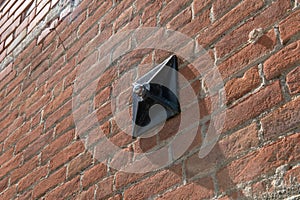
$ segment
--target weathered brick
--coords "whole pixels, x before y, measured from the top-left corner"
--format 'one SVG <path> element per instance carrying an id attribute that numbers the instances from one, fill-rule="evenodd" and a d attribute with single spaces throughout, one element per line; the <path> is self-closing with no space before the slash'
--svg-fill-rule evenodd
<path id="1" fill-rule="evenodd" d="M 268 60 L 265 61 L 264 66 L 264 71 L 265 75 L 268 80 L 272 79 L 278 76 L 283 72 L 293 66 L 299 64 L 300 54 L 299 55 L 300 47 L 300 41 L 296 41 L 285 47 L 281 50 L 275 54 L 271 56 Z"/>
<path id="2" fill-rule="evenodd" d="M 226 101 L 229 102 L 231 102 L 241 97 L 247 93 L 258 87 L 260 85 L 261 81 L 257 67 L 255 67 L 250 69 L 244 73 L 243 77 L 239 78 L 234 78 L 229 81 L 225 84 L 226 97 Z"/>
<path id="3" fill-rule="evenodd" d="M 45 200 L 61 199 L 65 199 L 72 195 L 73 194 L 80 190 L 80 177 L 76 177 L 71 180 L 65 183 L 52 191 L 48 194 L 46 195 Z"/>
<path id="4" fill-rule="evenodd" d="M 163 2 L 161 0 L 157 0 L 159 1 L 156 1 L 151 4 L 150 4 L 146 7 L 145 8 L 142 15 L 142 23 L 144 23 L 148 20 L 150 19 L 148 18 L 152 18 L 156 17 L 156 16 L 158 12 L 162 7 Z"/>
<path id="5" fill-rule="evenodd" d="M 294 128 L 299 128 L 300 126 L 300 98 L 298 98 L 282 106 L 265 117 L 261 120 L 264 136 L 266 140 L 273 139 L 271 138 L 276 138 L 280 135 Z"/>
<path id="6" fill-rule="evenodd" d="M 148 198 L 155 194 L 164 190 L 180 182 L 181 180 L 181 175 L 176 174 L 176 173 L 169 170 L 164 170 L 148 178 L 125 190 L 124 197 L 126 199 L 133 199 L 131 198 L 137 199 L 141 199 Z M 160 183 L 159 185 L 156 183 Z"/>
<path id="7" fill-rule="evenodd" d="M 37 182 L 38 182 L 49 173 L 48 172 L 47 166 L 42 166 L 44 167 L 39 167 L 37 168 L 32 172 L 27 175 L 18 182 L 18 189 L 16 190 L 20 191 L 18 192 L 23 191 L 29 187 L 31 187 Z"/>
<path id="8" fill-rule="evenodd" d="M 299 83 L 300 77 L 300 66 L 296 68 L 287 74 L 286 79 L 287 83 L 290 93 L 294 95 L 300 92 L 300 81 Z"/>
<path id="9" fill-rule="evenodd" d="M 72 96 L 73 91 L 73 87 L 69 87 L 63 91 L 60 95 L 56 97 L 45 107 L 44 111 L 44 115 L 47 116 L 55 111 L 61 106 L 69 100 Z"/>
<path id="10" fill-rule="evenodd" d="M 300 179 L 300 167 L 298 166 L 299 167 L 294 167 L 286 172 L 284 176 L 285 183 L 288 185 L 292 185 L 296 182 L 299 183 Z"/>
<path id="11" fill-rule="evenodd" d="M 77 157 L 70 162 L 68 168 L 68 173 L 67 175 L 68 179 L 79 173 L 92 164 L 93 158 L 92 160 L 92 155 L 88 152 Z"/>
<path id="12" fill-rule="evenodd" d="M 27 133 L 22 131 L 24 135 L 21 140 L 19 140 L 16 144 L 16 148 L 15 146 L 16 152 L 20 152 L 21 151 L 30 144 L 34 141 L 39 137 L 42 135 L 43 131 L 43 127 L 42 125 L 35 128 L 36 129 L 29 131 L 31 132 L 27 132 Z"/>
<path id="13" fill-rule="evenodd" d="M 83 188 L 86 188 L 100 180 L 107 174 L 107 167 L 106 165 L 102 163 L 98 163 L 98 164 L 89 169 L 84 172 L 82 179 L 82 184 Z"/>
<path id="14" fill-rule="evenodd" d="M 13 71 L 13 67 L 12 69 L 13 63 L 11 63 L 3 69 L 0 73 L 0 81 L 1 81 L 9 74 Z"/>
<path id="15" fill-rule="evenodd" d="M 130 23 L 128 22 L 132 21 L 133 17 L 133 7 L 129 7 L 127 10 L 123 11 L 123 12 L 116 20 L 113 25 L 114 29 L 116 32 L 125 24 Z"/>
<path id="16" fill-rule="evenodd" d="M 49 11 L 50 9 L 50 1 L 35 17 L 33 21 L 31 21 L 28 27 L 28 32 L 29 32 L 44 18 Z"/>
<path id="17" fill-rule="evenodd" d="M 22 160 L 22 154 L 18 154 L 18 155 L 11 157 L 11 159 L 7 162 L 2 165 L 0 169 L 1 169 L 0 172 L 0 177 L 2 177 L 6 175 L 8 173 L 16 168 L 21 164 Z"/>
<path id="18" fill-rule="evenodd" d="M 229 0 L 223 1 L 225 0 L 221 1 L 223 0 L 218 0 L 216 1 L 212 4 L 213 8 L 213 15 L 215 20 L 216 18 L 216 20 L 221 18 L 224 14 L 227 14 L 225 13 L 231 10 L 229 9 L 233 9 L 236 5 L 236 4 L 240 2 L 240 0 Z"/>
<path id="19" fill-rule="evenodd" d="M 70 47 L 66 53 L 66 59 L 69 60 L 82 48 L 98 34 L 98 27 L 97 25 L 93 27 L 78 40 L 74 43 L 73 43 L 72 47 Z M 72 35 L 71 37 L 73 37 Z"/>
<path id="20" fill-rule="evenodd" d="M 50 161 L 50 165 L 49 166 L 51 170 L 55 170 L 56 169 L 60 166 L 69 161 L 84 151 L 84 144 L 80 141 L 79 141 L 72 144 L 60 151 L 60 153 L 55 155 Z"/>
<path id="21" fill-rule="evenodd" d="M 3 179 L 0 181 L 0 192 L 4 191 L 8 186 L 9 181 L 9 177 L 7 177 Z"/>
<path id="22" fill-rule="evenodd" d="M 88 190 L 84 191 L 83 191 L 78 195 L 76 199 L 79 200 L 89 200 L 94 198 L 95 194 L 96 188 L 95 186 L 91 186 Z"/>
<path id="23" fill-rule="evenodd" d="M 17 181 L 21 178 L 25 176 L 35 169 L 38 165 L 39 160 L 38 156 L 36 156 L 26 162 L 21 166 L 14 170 L 11 174 L 11 183 L 15 183 Z"/>
<path id="24" fill-rule="evenodd" d="M 132 5 L 133 1 L 134 0 L 125 0 L 123 1 L 118 2 L 118 3 L 111 11 L 106 14 L 102 20 L 102 22 L 100 22 L 104 25 L 102 26 L 106 26 L 108 25 L 115 19 L 119 16 L 120 16 L 123 11 L 131 5 Z"/>
<path id="25" fill-rule="evenodd" d="M 4 192 L 0 195 L 0 199 L 14 199 L 16 195 L 16 185 L 14 185 L 10 187 Z"/>
<path id="26" fill-rule="evenodd" d="M 298 33 L 299 33 L 300 29 L 300 26 L 298 22 L 299 22 L 300 18 L 300 12 L 299 10 L 295 10 L 292 14 L 287 17 L 287 18 L 280 22 L 279 26 L 281 38 L 283 41 L 283 43 L 287 43 L 291 37 L 292 37 Z"/>
<path id="27" fill-rule="evenodd" d="M 113 176 L 111 176 L 103 180 L 98 183 L 98 187 L 96 191 L 96 199 L 103 199 L 109 195 L 113 192 Z"/>
<path id="28" fill-rule="evenodd" d="M 253 94 L 247 98 L 243 101 L 228 109 L 227 108 L 226 115 L 226 119 L 224 125 L 223 131 L 229 130 L 246 121 L 257 116 L 264 111 L 271 108 L 283 100 L 283 98 L 281 92 L 280 83 L 277 81 L 272 84 L 260 90 L 254 94 Z"/>
<path id="29" fill-rule="evenodd" d="M 171 21 L 167 23 L 166 27 L 169 29 L 176 30 L 183 25 L 184 25 L 191 21 L 192 19 L 192 12 L 190 7 L 188 7 L 188 8 L 184 10 L 176 16 Z"/>
<path id="30" fill-rule="evenodd" d="M 194 0 L 193 3 L 194 14 L 196 15 L 207 6 L 210 4 L 211 0 Z"/>
<path id="31" fill-rule="evenodd" d="M 25 160 L 35 155 L 44 147 L 49 144 L 52 139 L 52 137 L 53 131 L 51 130 L 44 134 L 32 143 L 26 148 L 25 148 L 23 152 L 24 152 L 24 158 Z"/>
<path id="32" fill-rule="evenodd" d="M 53 113 L 46 118 L 46 129 L 48 129 L 56 124 L 61 119 L 64 117 L 69 115 L 71 110 L 72 110 L 72 102 L 73 101 L 69 100 L 59 108 Z"/>
<path id="33" fill-rule="evenodd" d="M 33 190 L 33 197 L 36 198 L 40 197 L 42 195 L 50 189 L 63 182 L 66 178 L 66 168 L 63 168 L 52 174 L 46 179 L 43 180 L 36 185 Z"/>
<path id="34" fill-rule="evenodd" d="M 244 1 L 233 9 L 228 12 L 228 13 L 218 20 L 217 20 L 208 28 L 204 31 L 199 34 L 198 38 L 198 42 L 205 47 L 212 43 L 215 39 L 221 36 L 225 31 L 229 29 L 233 26 L 238 23 L 245 18 L 254 13 L 264 5 L 264 3 L 262 0 L 256 1 L 255 1 L 248 0 Z"/>
<path id="35" fill-rule="evenodd" d="M 75 131 L 73 130 L 71 130 L 60 136 L 54 140 L 46 147 L 42 150 L 42 152 L 41 159 L 42 163 L 46 162 L 48 159 L 52 157 L 56 154 L 62 149 L 66 147 L 73 141 L 75 136 Z"/>
<path id="36" fill-rule="evenodd" d="M 284 0 L 282 1 L 276 1 L 265 10 L 261 13 L 245 23 L 245 24 L 234 30 L 230 33 L 223 37 L 216 45 L 217 56 L 220 58 L 229 53 L 233 51 L 237 48 L 243 44 L 247 42 L 249 33 L 253 30 L 253 29 L 258 27 L 263 29 L 264 30 L 271 26 L 285 16 L 285 15 L 290 7 L 290 3 L 288 0 Z"/>
<path id="37" fill-rule="evenodd" d="M 188 0 L 178 1 L 174 0 L 167 3 L 167 4 L 161 11 L 160 19 L 160 23 L 163 25 L 164 24 L 170 19 L 178 12 L 185 7 L 186 7 L 189 2 Z"/>
<path id="38" fill-rule="evenodd" d="M 181 186 L 173 190 L 162 195 L 163 196 L 157 199 L 161 200 L 174 199 L 174 200 L 187 199 L 204 199 L 211 198 L 214 194 L 214 187 L 213 182 L 211 178 L 203 178 L 183 186 Z"/>
<path id="39" fill-rule="evenodd" d="M 223 62 L 218 65 L 219 71 L 222 76 L 223 79 L 227 78 L 234 74 L 238 72 L 246 66 L 249 65 L 268 53 L 272 51 L 275 46 L 276 42 L 276 38 L 273 30 L 271 30 L 265 35 L 261 37 L 259 41 L 258 40 L 256 44 L 250 44 L 242 49 L 238 52 L 228 58 Z"/>
<path id="40" fill-rule="evenodd" d="M 300 134 L 298 133 L 284 138 L 272 144 L 263 147 L 255 152 L 240 158 L 226 166 L 217 173 L 217 177 L 220 189 L 222 191 L 226 190 L 240 183 L 247 181 L 252 180 L 256 177 L 261 176 L 268 173 L 269 174 L 274 173 L 276 168 L 288 162 L 295 161 L 299 159 L 299 148 Z"/>
<path id="41" fill-rule="evenodd" d="M 1 153 L 0 160 L 0 166 L 2 166 L 2 165 L 13 157 L 14 149 L 12 148 L 8 149 L 6 151 Z"/>
<path id="42" fill-rule="evenodd" d="M 120 171 L 116 173 L 116 180 L 115 184 L 117 189 L 118 189 L 127 185 L 128 184 L 132 183 L 130 182 L 135 182 L 139 179 L 143 177 L 146 174 L 140 173 L 135 173 L 137 174 L 132 173 L 128 173 Z"/>

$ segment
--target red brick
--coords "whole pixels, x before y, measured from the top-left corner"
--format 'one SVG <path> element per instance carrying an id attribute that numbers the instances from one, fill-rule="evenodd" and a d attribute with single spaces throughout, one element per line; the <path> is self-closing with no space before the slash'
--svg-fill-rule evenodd
<path id="1" fill-rule="evenodd" d="M 298 166 L 299 167 L 294 167 L 286 172 L 284 176 L 285 182 L 288 185 L 292 185 L 297 182 L 298 184 L 300 181 L 300 167 Z"/>
<path id="2" fill-rule="evenodd" d="M 83 188 L 87 188 L 91 185 L 102 179 L 107 173 L 107 167 L 106 165 L 102 163 L 98 163 L 98 164 L 89 169 L 84 172 L 82 179 L 82 184 Z"/>
<path id="3" fill-rule="evenodd" d="M 269 7 L 261 13 L 254 17 L 246 23 L 238 28 L 234 30 L 230 33 L 222 38 L 216 45 L 217 56 L 220 58 L 229 53 L 230 53 L 243 44 L 247 42 L 249 33 L 253 30 L 253 29 L 258 27 L 263 29 L 264 30 L 271 26 L 276 22 L 280 20 L 287 12 L 287 11 L 290 7 L 290 3 L 288 0 L 285 0 L 281 1 L 277 1 L 275 2 Z"/>
<path id="4" fill-rule="evenodd" d="M 203 199 L 212 198 L 214 194 L 214 187 L 213 182 L 211 178 L 203 178 L 201 179 L 193 182 L 183 186 L 181 186 L 173 190 L 162 195 L 163 196 L 157 199 L 160 200 L 165 200 L 172 199 L 176 200 L 189 199 Z"/>
<path id="5" fill-rule="evenodd" d="M 100 107 L 106 102 L 110 99 L 111 91 L 111 87 L 107 87 L 103 89 L 94 97 L 94 102 L 95 108 L 99 108 Z"/>
<path id="6" fill-rule="evenodd" d="M 41 112 L 42 108 L 51 100 L 50 95 L 49 93 L 48 93 L 44 95 L 33 104 L 29 107 L 28 108 L 24 107 L 20 107 L 20 113 L 25 113 L 27 118 L 33 117 L 36 113 Z"/>
<path id="7" fill-rule="evenodd" d="M 229 81 L 225 84 L 226 97 L 226 101 L 230 103 L 231 102 L 243 96 L 256 88 L 260 85 L 261 81 L 257 67 L 253 67 L 244 73 L 243 77 L 238 78 L 234 78 Z"/>
<path id="8" fill-rule="evenodd" d="M 18 154 L 18 155 L 11 157 L 11 159 L 7 162 L 2 165 L 0 169 L 1 169 L 0 172 L 0 178 L 1 178 L 16 168 L 21 164 L 22 160 L 22 154 Z"/>
<path id="9" fill-rule="evenodd" d="M 59 35 L 62 41 L 64 41 L 64 45 L 67 47 L 69 46 L 67 45 L 66 45 L 65 41 L 72 33 L 77 31 L 78 27 L 83 26 L 81 25 L 86 19 L 86 12 L 84 12 L 77 16 L 76 20 L 72 21 L 73 22 L 67 25 L 62 24 L 58 26 L 64 26 L 61 28 L 65 28 L 65 30 L 61 31 L 59 29 L 60 27 L 56 28 L 61 32 Z M 76 39 L 75 37 L 74 39 Z"/>
<path id="10" fill-rule="evenodd" d="M 96 199 L 103 199 L 109 195 L 112 194 L 113 190 L 113 176 L 111 176 L 103 180 L 98 183 L 98 187 L 96 193 Z"/>
<path id="11" fill-rule="evenodd" d="M 13 63 L 11 63 L 3 69 L 0 73 L 0 81 L 2 81 L 6 76 L 10 74 L 13 70 L 12 65 L 13 67 Z"/>
<path id="12" fill-rule="evenodd" d="M 229 0 L 223 1 L 225 0 L 221 1 L 223 0 L 218 0 L 213 3 L 213 13 L 214 19 L 218 20 L 219 19 L 231 9 L 233 9 L 237 4 L 238 2 L 239 4 L 240 0 Z"/>
<path id="13" fill-rule="evenodd" d="M 294 128 L 299 128 L 300 118 L 300 98 L 296 98 L 296 99 L 282 106 L 265 117 L 261 120 L 264 136 L 266 140 L 268 140 L 272 138 L 276 138 L 280 135 L 285 133 Z"/>
<path id="14" fill-rule="evenodd" d="M 277 81 L 253 94 L 247 98 L 243 101 L 227 110 L 226 113 L 226 119 L 225 121 L 223 130 L 224 132 L 231 129 L 244 122 L 248 120 L 257 116 L 264 111 L 271 108 L 283 100 L 283 99 L 279 82 Z"/>
<path id="15" fill-rule="evenodd" d="M 119 16 L 118 17 L 115 21 L 113 25 L 115 31 L 117 32 L 123 25 L 128 24 L 131 20 L 132 22 L 133 16 L 133 7 L 129 7 L 127 10 L 123 11 L 123 13 Z"/>
<path id="16" fill-rule="evenodd" d="M 34 188 L 33 191 L 33 197 L 36 198 L 40 197 L 42 195 L 50 189 L 63 182 L 66 178 L 66 168 L 63 168 L 58 171 L 52 174 L 46 179 L 45 179 L 37 184 Z"/>
<path id="17" fill-rule="evenodd" d="M 2 165 L 13 157 L 14 149 L 15 148 L 11 148 L 9 149 L 4 152 L 1 151 L 0 162 L 0 166 L 2 166 Z"/>
<path id="18" fill-rule="evenodd" d="M 146 174 L 139 173 L 133 174 L 135 173 L 128 173 L 120 171 L 116 173 L 116 177 L 115 184 L 117 189 L 118 189 L 127 185 L 133 182 L 137 182 L 139 178 L 140 179 Z"/>
<path id="19" fill-rule="evenodd" d="M 6 200 L 7 199 L 14 199 L 16 195 L 16 185 L 14 185 L 10 187 L 4 192 L 0 195 L 0 199 Z"/>
<path id="20" fill-rule="evenodd" d="M 93 41 L 88 42 L 88 45 L 84 46 L 78 53 L 78 62 L 80 62 L 92 52 L 105 41 L 109 39 L 109 38 L 112 34 L 112 26 L 108 27 L 107 27 L 98 34 L 93 40 Z"/>
<path id="21" fill-rule="evenodd" d="M 67 116 L 71 114 L 70 113 L 72 109 L 72 102 L 73 101 L 69 100 L 59 108 L 53 113 L 46 118 L 46 126 L 45 124 L 46 129 L 48 129 L 53 126 L 62 119 L 62 118 Z"/>
<path id="22" fill-rule="evenodd" d="M 248 126 L 235 132 L 227 137 L 224 138 L 218 142 L 218 146 L 223 157 L 226 159 L 232 158 L 250 150 L 251 148 L 255 148 L 259 146 L 258 131 L 256 125 L 257 124 L 252 124 Z"/>
<path id="23" fill-rule="evenodd" d="M 215 21 L 209 28 L 202 32 L 200 34 L 198 38 L 198 42 L 205 47 L 212 43 L 215 39 L 219 37 L 226 31 L 236 24 L 238 23 L 245 18 L 254 13 L 264 5 L 264 2 L 261 0 L 255 1 L 249 0 L 245 0 L 247 1 L 244 1 L 240 4 L 230 11 L 220 19 Z"/>
<path id="24" fill-rule="evenodd" d="M 69 60 L 82 48 L 98 34 L 98 27 L 97 25 L 93 27 L 86 33 L 76 42 L 69 48 L 66 54 L 66 59 Z"/>
<path id="25" fill-rule="evenodd" d="M 50 165 L 49 165 L 51 170 L 54 170 L 60 166 L 66 163 L 84 151 L 84 144 L 80 141 L 79 141 L 70 145 L 64 149 L 60 151 L 60 153 L 55 155 L 50 161 Z"/>
<path id="26" fill-rule="evenodd" d="M 2 87 L 0 89 L 3 90 L 1 89 L 9 83 L 14 79 L 16 75 L 16 71 L 14 69 L 12 72 L 8 74 L 5 78 L 0 81 L 1 85 L 0 87 Z"/>
<path id="27" fill-rule="evenodd" d="M 46 195 L 45 200 L 62 199 L 67 199 L 67 197 L 69 197 L 73 194 L 80 190 L 80 177 L 76 177 L 60 186 L 52 191 L 48 194 Z"/>
<path id="28" fill-rule="evenodd" d="M 76 175 L 85 169 L 92 164 L 93 161 L 92 156 L 89 152 L 87 153 L 85 153 L 77 157 L 70 162 L 68 168 L 68 173 L 67 175 L 68 179 L 73 176 Z"/>
<path id="29" fill-rule="evenodd" d="M 143 1 L 138 1 L 136 2 L 136 6 L 137 12 L 138 12 L 144 9 L 147 4 L 152 3 L 152 0 L 147 0 Z"/>
<path id="30" fill-rule="evenodd" d="M 35 170 L 27 175 L 18 182 L 18 190 L 19 192 L 23 191 L 29 187 L 31 187 L 37 182 L 38 182 L 49 173 L 48 172 L 47 166 L 43 166 L 43 167 L 36 168 Z"/>
<path id="31" fill-rule="evenodd" d="M 193 3 L 194 14 L 196 15 L 207 6 L 210 4 L 211 0 L 194 0 Z"/>
<path id="32" fill-rule="evenodd" d="M 63 91 L 60 95 L 56 97 L 45 107 L 44 111 L 44 115 L 47 116 L 55 111 L 61 106 L 65 103 L 70 99 L 71 99 L 73 92 L 73 87 L 69 87 Z"/>
<path id="33" fill-rule="evenodd" d="M 180 1 L 173 0 L 166 4 L 166 6 L 161 10 L 160 15 L 160 24 L 165 24 L 168 20 L 172 19 L 173 16 L 178 12 L 184 8 L 188 5 L 189 1 L 186 0 Z"/>
<path id="34" fill-rule="evenodd" d="M 76 199 L 79 200 L 89 200 L 94 199 L 96 188 L 97 187 L 94 186 L 90 187 L 87 191 L 83 191 L 78 195 Z"/>
<path id="35" fill-rule="evenodd" d="M 106 2 L 101 2 L 101 5 L 97 6 L 97 10 L 93 13 L 93 15 L 88 17 L 79 27 L 78 33 L 80 37 L 81 36 L 92 26 L 103 17 L 106 12 L 111 8 L 112 4 L 112 2 L 110 1 L 104 1 Z"/>
<path id="36" fill-rule="evenodd" d="M 145 8 L 142 15 L 142 23 L 144 23 L 151 18 L 156 18 L 157 15 L 159 10 L 162 8 L 163 2 L 160 0 L 156 1 L 154 1 L 154 2 L 150 4 L 146 7 Z"/>
<path id="37" fill-rule="evenodd" d="M 202 14 L 198 16 L 194 19 L 192 19 L 189 23 L 185 23 L 185 25 L 179 29 L 180 32 L 187 35 L 187 36 L 192 37 L 193 37 L 210 24 L 209 15 L 209 11 L 207 8 Z M 172 23 L 172 22 L 173 21 L 169 22 Z"/>
<path id="38" fill-rule="evenodd" d="M 10 148 L 9 147 L 13 145 L 23 136 L 24 132 L 27 133 L 25 132 L 29 131 L 29 123 L 24 124 L 24 126 L 20 126 L 23 124 L 23 117 L 20 117 L 16 119 L 15 120 L 8 128 L 8 132 L 11 133 L 11 134 L 7 136 L 6 141 L 5 139 L 3 148 L 6 149 Z"/>
<path id="39" fill-rule="evenodd" d="M 272 144 L 263 147 L 255 152 L 240 158 L 219 171 L 217 174 L 217 178 L 220 189 L 222 191 L 226 190 L 240 183 L 247 181 L 252 180 L 257 177 L 266 174 L 273 174 L 277 167 L 278 167 L 289 162 L 295 161 L 299 159 L 299 150 L 300 135 L 299 133 L 291 135 L 276 142 Z"/>
<path id="40" fill-rule="evenodd" d="M 111 11 L 106 14 L 102 20 L 102 22 L 100 22 L 104 25 L 102 26 L 106 26 L 110 24 L 111 24 L 111 22 L 123 13 L 123 11 L 131 5 L 132 5 L 133 1 L 134 0 L 123 0 L 125 1 L 120 1 Z"/>
<path id="41" fill-rule="evenodd" d="M 192 19 L 192 12 L 190 7 L 188 7 L 188 8 L 184 10 L 172 19 L 171 21 L 167 23 L 166 27 L 169 29 L 176 30 L 181 27 L 181 26 L 186 24 L 190 22 Z"/>
<path id="42" fill-rule="evenodd" d="M 21 151 L 26 147 L 28 146 L 33 142 L 39 137 L 40 137 L 43 132 L 43 125 L 36 127 L 35 129 L 30 131 L 30 132 L 25 133 L 24 131 L 23 133 L 24 135 L 21 140 L 20 140 L 16 143 L 16 147 L 15 148 L 17 153 Z"/>
<path id="43" fill-rule="evenodd" d="M 122 195 L 120 194 L 118 194 L 114 196 L 109 198 L 108 200 L 122 200 Z"/>
<path id="44" fill-rule="evenodd" d="M 298 33 L 299 33 L 300 29 L 300 26 L 298 22 L 299 22 L 300 18 L 300 12 L 299 10 L 295 10 L 292 14 L 287 17 L 287 18 L 280 22 L 279 27 L 281 38 L 283 41 L 283 43 L 287 43 L 291 37 L 292 37 Z"/>
<path id="45" fill-rule="evenodd" d="M 166 170 L 164 170 L 144 180 L 139 182 L 135 185 L 125 190 L 124 197 L 126 199 L 143 199 L 151 197 L 153 195 L 163 191 L 164 190 L 180 182 L 181 182 L 181 175 L 176 174 L 172 171 Z"/>
<path id="46" fill-rule="evenodd" d="M 54 140 L 46 147 L 42 150 L 42 152 L 41 159 L 42 163 L 46 162 L 48 159 L 59 153 L 62 149 L 66 147 L 74 140 L 75 134 L 75 130 L 71 130 L 60 136 Z"/>
<path id="47" fill-rule="evenodd" d="M 19 195 L 17 199 L 20 200 L 25 200 L 32 199 L 32 191 L 28 191 L 24 193 L 20 195 Z"/>
<path id="48" fill-rule="evenodd" d="M 3 179 L 0 181 L 0 193 L 5 190 L 8 186 L 9 181 L 9 177 L 7 177 Z"/>
<path id="49" fill-rule="evenodd" d="M 296 68 L 287 74 L 286 79 L 286 80 L 290 93 L 294 95 L 298 93 L 300 93 L 300 81 L 299 83 L 300 77 L 300 66 Z"/>
<path id="50" fill-rule="evenodd" d="M 56 135 L 59 135 L 75 127 L 73 116 L 74 115 L 69 115 L 56 125 Z"/>
<path id="51" fill-rule="evenodd" d="M 24 153 L 24 158 L 25 160 L 33 156 L 34 155 L 39 153 L 41 149 L 45 147 L 45 146 L 49 144 L 52 139 L 53 131 L 48 131 L 48 132 L 42 135 L 36 140 L 32 143 L 23 151 Z"/>
<path id="52" fill-rule="evenodd" d="M 264 66 L 264 71 L 265 75 L 268 80 L 272 79 L 278 76 L 283 72 L 291 67 L 292 67 L 298 63 L 299 63 L 300 56 L 299 51 L 300 53 L 300 41 L 296 41 L 285 47 L 281 50 L 275 54 L 271 56 L 268 60 L 265 61 Z"/>
<path id="53" fill-rule="evenodd" d="M 227 59 L 218 66 L 220 74 L 221 74 L 223 79 L 227 78 L 234 74 L 235 74 L 245 67 L 245 66 L 249 65 L 268 53 L 272 51 L 276 43 L 276 40 L 275 35 L 273 30 L 271 30 L 265 35 L 261 37 L 259 41 L 258 40 L 256 44 L 250 44 L 242 49 L 238 52 Z"/>
<path id="54" fill-rule="evenodd" d="M 11 183 L 14 183 L 21 178 L 22 178 L 28 174 L 37 167 L 38 167 L 39 161 L 39 160 L 38 156 L 36 156 L 31 159 L 27 161 L 21 166 L 14 170 L 11 174 Z"/>
<path id="55" fill-rule="evenodd" d="M 119 133 L 112 137 L 110 140 L 112 143 L 119 147 L 124 147 L 126 146 L 133 141 L 132 135 L 127 134 L 127 133 L 122 131 L 122 132 Z"/>

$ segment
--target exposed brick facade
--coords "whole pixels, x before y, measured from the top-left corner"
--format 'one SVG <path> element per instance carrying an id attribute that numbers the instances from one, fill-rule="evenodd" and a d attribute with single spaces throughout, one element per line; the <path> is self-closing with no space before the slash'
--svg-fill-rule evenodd
<path id="1" fill-rule="evenodd" d="M 271 1 L 253 0 L 119 0 L 4 0 L 0 5 L 0 192 L 0 199 L 108 199 L 113 200 L 134 199 L 264 199 L 268 197 L 278 199 L 299 194 L 300 188 L 300 37 L 300 3 L 296 0 L 277 0 Z M 224 92 L 227 98 L 220 107 L 226 118 L 218 141 L 212 150 L 203 158 L 199 158 L 198 154 L 215 109 L 211 102 L 215 100 L 220 103 L 217 94 L 208 93 L 203 77 L 192 66 L 181 58 L 179 72 L 188 80 L 199 102 L 191 102 L 188 112 L 198 107 L 200 111 L 197 126 L 187 127 L 186 135 L 194 130 L 197 134 L 183 155 L 166 167 L 143 173 L 127 173 L 110 167 L 115 162 L 125 162 L 129 159 L 121 152 L 113 152 L 116 156 L 112 157 L 100 147 L 104 137 L 125 151 L 142 153 L 160 147 L 169 142 L 176 133 L 180 117 L 171 118 L 157 135 L 146 138 L 133 139 L 117 122 L 118 117 L 131 116 L 131 102 L 123 99 L 130 99 L 131 91 L 126 88 L 139 76 L 168 57 L 172 53 L 159 49 L 134 50 L 115 60 L 106 71 L 100 74 L 90 69 L 83 73 L 91 82 L 78 82 L 78 70 L 90 67 L 110 52 L 97 48 L 116 34 L 140 27 L 163 27 L 180 32 L 193 39 L 205 48 L 224 81 Z M 263 35 L 255 43 L 248 42 L 249 31 L 262 27 Z M 131 45 L 123 41 L 113 41 L 115 50 L 124 51 Z M 78 100 L 74 98 L 75 86 L 84 91 Z M 113 107 L 114 101 L 122 101 L 123 107 Z M 81 113 L 89 113 L 86 120 L 80 119 Z M 188 52 L 188 44 L 183 44 L 181 50 Z M 104 135 L 97 133 L 99 126 Z M 287 191 L 283 195 L 276 191 Z M 97 122 L 91 118 L 96 115 Z M 123 128 L 128 126 L 124 120 Z M 118 99 L 115 94 L 121 94 Z"/>

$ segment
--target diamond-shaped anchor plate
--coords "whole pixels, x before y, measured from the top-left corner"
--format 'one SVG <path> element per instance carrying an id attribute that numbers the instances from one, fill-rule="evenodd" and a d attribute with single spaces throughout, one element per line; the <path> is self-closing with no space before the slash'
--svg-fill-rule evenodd
<path id="1" fill-rule="evenodd" d="M 178 77 L 178 65 L 177 58 L 174 54 L 143 76 L 136 81 L 133 85 L 133 131 L 132 135 L 134 138 L 140 136 L 156 126 L 180 113 L 180 105 L 178 99 L 178 85 L 177 81 Z"/>

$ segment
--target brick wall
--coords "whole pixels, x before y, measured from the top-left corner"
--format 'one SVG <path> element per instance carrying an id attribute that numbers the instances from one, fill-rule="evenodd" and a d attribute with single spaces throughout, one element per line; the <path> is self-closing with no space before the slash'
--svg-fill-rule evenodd
<path id="1" fill-rule="evenodd" d="M 70 1 L 48 0 L 4 0 L 0 6 L 0 143 L 0 199 L 178 199 L 281 199 L 298 195 L 300 190 L 300 39 L 300 13 L 298 0 L 280 0 L 158 0 L 121 0 L 106 1 L 94 0 Z M 182 33 L 204 47 L 223 80 L 224 87 L 215 92 L 208 91 L 204 73 L 198 73 L 185 58 L 179 57 L 179 72 L 189 83 L 197 97 L 197 103 L 193 102 L 186 110 L 191 113 L 198 107 L 200 112 L 196 119 L 197 125 L 189 126 L 183 134 L 197 133 L 185 152 L 166 166 L 141 173 L 129 173 L 127 169 L 114 169 L 114 162 L 127 162 L 135 158 L 126 158 L 122 152 L 134 152 L 143 153 L 162 148 L 174 138 L 182 118 L 176 117 L 166 122 L 162 130 L 150 137 L 134 139 L 128 134 L 127 125 L 120 127 L 118 116 L 131 116 L 131 90 L 129 86 L 138 77 L 173 53 L 162 49 L 150 49 L 134 50 L 117 58 L 102 72 L 89 69 L 116 49 L 125 53 L 129 45 L 121 39 L 107 43 L 115 48 L 98 48 L 119 33 L 143 27 L 163 27 Z M 205 157 L 199 158 L 198 154 L 214 116 L 227 114 L 217 142 Z M 119 147 L 122 151 L 104 152 L 102 147 L 108 141 Z M 91 82 L 81 82 L 78 77 L 79 72 Z M 115 107 L 114 102 L 123 100 L 123 107 Z M 219 99 L 220 92 L 226 94 L 226 101 Z M 216 111 L 212 102 L 216 102 L 221 109 Z M 253 30 L 262 31 L 256 38 Z M 183 44 L 180 51 L 187 49 L 188 45 Z"/>

